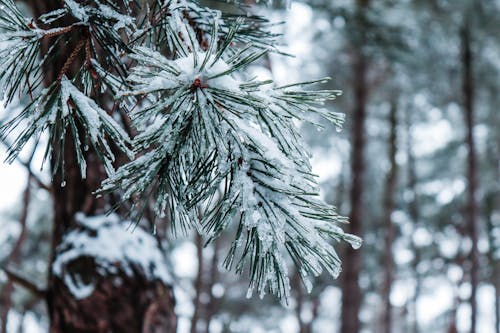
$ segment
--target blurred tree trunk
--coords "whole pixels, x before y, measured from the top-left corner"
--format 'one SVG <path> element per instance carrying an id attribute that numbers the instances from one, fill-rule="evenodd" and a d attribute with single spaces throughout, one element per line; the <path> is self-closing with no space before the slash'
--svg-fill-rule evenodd
<path id="1" fill-rule="evenodd" d="M 96 285 L 94 292 L 87 298 L 77 299 L 67 288 L 62 277 L 57 276 L 49 269 L 47 292 L 47 300 L 50 323 L 50 331 L 54 333 L 79 333 L 104 332 L 129 333 L 175 332 L 176 326 L 173 295 L 171 288 L 156 281 L 149 281 L 140 271 L 130 275 L 118 273 L 122 283 L 118 287 L 114 282 L 118 275 L 103 276 L 98 274 L 93 258 L 86 258 L 79 260 L 73 271 L 64 272 L 64 274 L 89 275 Z M 64 164 L 64 176 L 59 170 L 53 178 L 52 194 L 54 205 L 54 222 L 52 242 L 51 268 L 56 255 L 56 249 L 63 239 L 75 226 L 74 214 L 81 211 L 88 215 L 103 213 L 104 199 L 96 200 L 92 194 L 106 175 L 95 153 L 86 151 L 87 171 L 87 180 L 81 178 L 73 147 L 72 137 L 67 136 L 63 154 Z M 45 85 L 48 85 L 56 80 L 76 46 L 74 42 L 69 42 L 60 47 L 56 57 L 43 68 Z M 26 0 L 35 17 L 50 11 L 62 8 L 63 2 L 59 0 Z M 75 70 L 84 60 L 83 54 L 78 54 L 67 73 L 68 75 L 75 74 Z M 53 40 L 47 37 L 42 44 L 42 54 L 46 53 Z M 63 24 L 70 25 L 72 22 L 68 18 Z M 78 41 L 82 36 L 72 39 Z M 74 34 L 82 34 L 78 30 Z"/>
<path id="2" fill-rule="evenodd" d="M 451 310 L 450 311 L 450 316 L 448 328 L 447 327 L 446 333 L 458 333 L 458 330 L 456 325 L 458 308 L 460 303 L 460 299 L 459 299 L 458 295 L 454 295 L 454 303 Z"/>
<path id="3" fill-rule="evenodd" d="M 292 281 L 294 290 L 296 291 L 296 302 L 295 313 L 297 320 L 299 324 L 299 333 L 306 333 L 307 329 L 306 325 L 307 325 L 302 318 L 302 314 L 304 305 L 304 297 L 303 286 L 301 285 L 300 276 L 298 272 L 295 272 L 294 276 Z"/>
<path id="4" fill-rule="evenodd" d="M 195 235 L 195 241 L 197 252 L 198 265 L 197 269 L 197 273 L 194 285 L 195 291 L 195 297 L 193 301 L 194 310 L 193 315 L 191 319 L 190 333 L 196 333 L 201 330 L 198 329 L 199 325 L 198 322 L 199 322 L 202 304 L 201 299 L 203 291 L 204 260 L 203 251 L 203 238 L 199 235 Z"/>
<path id="5" fill-rule="evenodd" d="M 494 215 L 498 213 L 500 209 L 500 136 L 496 130 L 499 117 L 497 113 L 492 108 L 492 116 L 489 122 L 492 126 L 492 134 L 488 141 L 486 155 L 488 156 L 489 168 L 494 170 L 492 182 L 486 186 L 489 187 L 484 200 L 484 214 L 487 230 L 489 249 L 487 257 L 489 265 L 492 268 L 490 272 L 490 281 L 495 291 L 495 333 L 500 333 L 500 260 L 495 257 L 495 253 L 500 250 L 500 244 L 496 244 L 495 236 L 496 228 L 500 228 L 500 225 L 495 225 L 495 219 Z M 496 91 L 491 94 L 496 94 Z"/>
<path id="6" fill-rule="evenodd" d="M 26 313 L 25 312 L 21 312 L 23 313 L 20 313 L 20 317 L 21 317 L 19 326 L 17 332 L 18 333 L 25 333 L 25 317 Z"/>
<path id="7" fill-rule="evenodd" d="M 369 0 L 357 0 L 357 15 L 360 40 L 355 41 L 353 59 L 353 79 L 354 107 L 352 117 L 352 141 L 351 172 L 352 182 L 350 192 L 350 200 L 351 208 L 349 216 L 349 224 L 346 231 L 362 237 L 362 221 L 365 165 L 364 164 L 366 111 L 368 85 L 366 76 L 367 68 L 367 60 L 362 49 L 366 32 L 364 26 L 363 14 L 369 4 Z M 359 314 L 362 298 L 359 282 L 359 278 L 362 262 L 362 251 L 346 248 L 343 259 L 348 263 L 344 267 L 341 277 L 342 298 L 341 313 L 341 333 L 359 333 L 360 327 Z"/>
<path id="8" fill-rule="evenodd" d="M 416 230 L 419 225 L 420 215 L 417 191 L 417 177 L 415 157 L 413 151 L 413 139 L 411 131 L 411 126 L 412 122 L 411 118 L 411 113 L 407 107 L 406 112 L 406 128 L 408 168 L 408 188 L 412 196 L 408 205 L 408 213 L 412 223 L 413 223 L 413 230 Z M 413 314 L 411 329 L 411 333 L 419 333 L 418 312 L 417 306 L 421 288 L 421 279 L 417 269 L 420 259 L 420 250 L 412 236 L 411 243 L 411 249 L 414 255 L 411 265 L 415 281 L 415 288 L 413 296 L 411 300 L 411 306 Z"/>
<path id="9" fill-rule="evenodd" d="M 26 238 L 26 227 L 29 209 L 31 194 L 31 183 L 32 177 L 29 172 L 26 187 L 23 193 L 21 217 L 20 215 L 19 222 L 21 230 L 19 236 L 14 245 L 7 259 L 6 265 L 11 266 L 17 266 L 20 260 L 22 246 Z M 5 284 L 0 295 L 0 304 L 2 305 L 0 309 L 0 319 L 2 324 L 1 329 L 1 333 L 7 333 L 8 315 L 12 306 L 12 294 L 14 290 L 14 282 L 10 278 Z M 33 157 L 33 153 L 29 160 L 28 165 L 30 164 Z"/>
<path id="10" fill-rule="evenodd" d="M 471 309 L 471 333 L 476 333 L 477 309 L 476 297 L 479 280 L 479 264 L 478 235 L 479 223 L 477 215 L 477 201 L 476 197 L 477 187 L 477 171 L 476 150 L 474 136 L 474 101 L 473 62 L 473 56 L 471 48 L 470 31 L 470 27 L 467 21 L 461 31 L 462 67 L 462 85 L 463 107 L 465 116 L 466 130 L 466 144 L 468 149 L 467 172 L 468 187 L 467 189 L 468 195 L 466 211 L 466 217 L 468 222 L 468 226 L 467 230 L 472 243 L 472 247 L 469 256 L 469 260 L 471 267 L 470 273 L 471 293 L 469 301 Z"/>
<path id="11" fill-rule="evenodd" d="M 495 291 L 495 333 L 500 333 L 500 263 L 495 257 L 495 252 L 498 249 L 494 246 L 495 242 L 494 236 L 495 228 L 493 220 L 498 199 L 497 198 L 498 194 L 494 191 L 489 193 L 485 200 L 485 211 L 484 213 L 487 226 L 489 249 L 488 256 L 489 266 L 492 267 L 490 280 Z M 498 178 L 500 175 L 497 175 Z M 499 172 L 495 173 L 498 174 Z"/>
<path id="12" fill-rule="evenodd" d="M 218 295 L 214 295 L 213 288 L 218 279 L 218 269 L 219 257 L 218 253 L 220 244 L 220 239 L 215 240 L 212 244 L 212 249 L 213 253 L 212 258 L 208 259 L 205 254 L 203 240 L 202 236 L 196 235 L 195 242 L 197 250 L 198 264 L 197 273 L 194 284 L 195 290 L 195 296 L 193 301 L 194 311 L 191 320 L 190 333 L 209 333 L 210 329 L 210 324 L 215 314 L 218 314 L 219 304 Z"/>
<path id="13" fill-rule="evenodd" d="M 390 297 L 394 275 L 395 266 L 393 256 L 393 246 L 395 234 L 395 228 L 392 219 L 392 215 L 395 205 L 395 195 L 398 172 L 398 166 L 396 161 L 397 145 L 397 124 L 398 126 L 397 116 L 398 108 L 397 101 L 392 101 L 389 117 L 390 130 L 389 143 L 389 158 L 390 164 L 386 180 L 384 194 L 384 233 L 385 231 L 384 248 L 385 259 L 384 268 L 384 277 L 382 293 L 383 308 L 382 327 L 382 332 L 387 333 L 392 333 L 392 309 Z"/>
<path id="14" fill-rule="evenodd" d="M 313 293 L 307 293 L 303 284 L 301 280 L 298 272 L 296 271 L 293 276 L 292 281 L 291 279 L 293 289 L 296 293 L 295 298 L 296 303 L 295 310 L 295 315 L 299 324 L 299 333 L 313 333 L 313 325 L 319 316 L 320 296 L 325 289 L 318 286 L 318 289 L 315 289 Z M 304 320 L 304 305 L 308 304 L 310 308 L 310 313 L 306 316 L 307 320 Z"/>
<path id="15" fill-rule="evenodd" d="M 214 295 L 213 290 L 214 285 L 216 284 L 219 278 L 219 273 L 218 269 L 219 263 L 219 256 L 220 238 L 213 241 L 213 254 L 210 265 L 210 275 L 208 279 L 207 288 L 207 292 L 209 296 L 209 301 L 207 305 L 206 318 L 206 322 L 205 333 L 210 333 L 210 325 L 213 318 L 219 311 L 219 299 L 217 298 L 222 295 Z"/>

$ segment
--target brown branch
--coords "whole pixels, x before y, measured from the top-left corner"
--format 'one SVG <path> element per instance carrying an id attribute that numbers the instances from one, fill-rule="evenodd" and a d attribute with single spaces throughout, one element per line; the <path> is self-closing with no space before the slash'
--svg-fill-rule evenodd
<path id="1" fill-rule="evenodd" d="M 34 295 L 39 298 L 44 298 L 46 294 L 46 290 L 38 286 L 33 282 L 22 276 L 18 273 L 8 268 L 4 267 L 2 269 L 10 280 L 14 283 L 17 284 L 22 287 L 29 291 Z"/>
<path id="2" fill-rule="evenodd" d="M 63 76 L 66 74 L 70 67 L 74 62 L 79 53 L 85 45 L 86 44 L 86 40 L 81 40 L 67 59 L 62 68 L 58 76 L 58 81 L 61 81 Z"/>
<path id="3" fill-rule="evenodd" d="M 89 69 L 91 68 L 91 45 L 90 38 L 86 40 L 85 45 L 85 51 L 86 55 L 85 64 L 86 68 Z"/>
<path id="4" fill-rule="evenodd" d="M 77 25 L 73 24 L 75 25 L 71 25 L 64 28 L 59 29 L 49 30 L 45 33 L 44 34 L 42 38 L 49 38 L 59 36 L 68 32 L 72 31 Z"/>

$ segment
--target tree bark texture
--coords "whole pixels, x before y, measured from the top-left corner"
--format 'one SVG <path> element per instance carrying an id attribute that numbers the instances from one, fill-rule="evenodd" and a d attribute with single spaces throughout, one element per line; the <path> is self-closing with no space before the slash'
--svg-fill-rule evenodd
<path id="1" fill-rule="evenodd" d="M 474 96 L 473 65 L 473 56 L 471 48 L 470 28 L 467 22 L 461 31 L 462 65 L 462 87 L 463 105 L 466 127 L 466 145 L 468 150 L 467 161 L 467 179 L 468 183 L 467 192 L 468 196 L 466 209 L 467 227 L 468 233 L 472 243 L 472 247 L 468 257 L 471 267 L 470 272 L 471 293 L 469 301 L 471 312 L 470 323 L 471 321 L 471 333 L 476 333 L 477 311 L 477 304 L 476 297 L 479 280 L 479 262 L 478 239 L 479 227 L 477 201 L 476 195 L 477 189 L 477 166 L 475 142 L 473 133 L 474 129 Z"/>
<path id="2" fill-rule="evenodd" d="M 69 268 L 63 275 L 84 277 L 95 284 L 95 289 L 90 296 L 83 299 L 76 298 L 68 289 L 64 282 L 64 276 L 58 276 L 49 269 L 49 274 L 46 298 L 50 320 L 50 333 L 87 333 L 96 332 L 131 333 L 176 332 L 176 317 L 174 313 L 174 299 L 171 287 L 157 281 L 150 281 L 140 269 L 134 269 L 132 274 L 127 274 L 122 270 L 118 269 L 116 274 L 105 276 L 97 271 L 95 258 L 82 256 L 70 263 Z M 76 227 L 74 217 L 75 213 L 82 212 L 89 216 L 104 212 L 104 199 L 96 200 L 92 193 L 97 189 L 105 174 L 104 170 L 95 153 L 86 151 L 87 171 L 87 179 L 82 179 L 74 151 L 72 137 L 68 136 L 65 141 L 63 156 L 64 162 L 64 174 L 60 170 L 53 176 L 52 192 L 54 207 L 54 222 L 52 242 L 51 268 L 57 255 L 57 248 L 65 236 Z M 49 85 L 61 75 L 63 67 L 68 68 L 63 73 L 71 78 L 84 60 L 84 50 L 80 51 L 72 62 L 68 63 L 69 58 L 83 38 L 88 38 L 80 28 L 69 33 L 75 34 L 65 44 L 61 44 L 53 60 L 43 68 L 45 85 Z M 61 0 L 27 1 L 35 18 L 49 11 L 61 8 L 63 4 Z M 42 44 L 42 54 L 46 53 L 54 39 L 45 37 Z M 63 24 L 70 25 L 72 19 L 67 19 Z"/>
<path id="3" fill-rule="evenodd" d="M 398 110 L 397 101 L 393 101 L 391 107 L 389 117 L 390 130 L 389 141 L 389 158 L 390 164 L 388 173 L 386 177 L 384 201 L 384 228 L 385 232 L 384 247 L 385 258 L 384 267 L 384 278 L 382 292 L 383 306 L 382 325 L 382 333 L 392 333 L 392 309 L 390 297 L 394 275 L 395 266 L 393 258 L 393 246 L 395 235 L 395 227 L 392 220 L 392 216 L 395 206 L 395 195 L 398 172 L 398 166 L 396 161 L 397 145 L 397 112 Z"/>

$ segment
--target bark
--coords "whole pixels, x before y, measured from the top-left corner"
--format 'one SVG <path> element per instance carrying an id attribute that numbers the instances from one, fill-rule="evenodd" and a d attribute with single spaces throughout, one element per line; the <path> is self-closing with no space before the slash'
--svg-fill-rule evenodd
<path id="1" fill-rule="evenodd" d="M 384 247 L 385 258 L 384 269 L 384 279 L 382 293 L 383 305 L 382 328 L 382 332 L 387 333 L 392 333 L 392 308 L 390 300 L 391 289 L 394 277 L 394 272 L 395 266 L 393 258 L 393 245 L 395 234 L 395 228 L 391 218 L 395 205 L 395 195 L 398 172 L 398 166 L 396 161 L 397 143 L 397 102 L 393 102 L 391 106 L 389 118 L 390 127 L 389 148 L 389 155 L 390 165 L 385 184 L 384 209 L 384 228 L 385 232 Z"/>
<path id="2" fill-rule="evenodd" d="M 478 241 L 479 223 L 477 215 L 477 200 L 476 196 L 477 188 L 477 167 L 475 142 L 473 133 L 474 125 L 474 101 L 473 62 L 473 56 L 471 48 L 470 32 L 470 28 L 467 23 L 461 31 L 462 65 L 462 84 L 463 106 L 465 116 L 466 130 L 466 145 L 468 150 L 467 163 L 467 179 L 468 183 L 467 192 L 468 196 L 467 201 L 466 213 L 468 233 L 472 243 L 472 247 L 468 257 L 471 267 L 470 273 L 471 293 L 469 301 L 471 312 L 470 323 L 471 321 L 471 333 L 476 333 L 477 309 L 476 295 L 479 282 L 479 260 Z"/>
<path id="3" fill-rule="evenodd" d="M 350 198 L 351 208 L 349 216 L 349 224 L 346 231 L 362 237 L 362 223 L 363 201 L 364 186 L 363 181 L 365 169 L 364 163 L 365 143 L 365 130 L 367 95 L 367 60 L 362 50 L 363 41 L 361 40 L 355 45 L 353 70 L 354 76 L 353 81 L 354 101 L 355 105 L 353 110 L 351 171 L 352 181 L 350 192 Z M 360 330 L 359 312 L 362 298 L 359 282 L 359 277 L 362 261 L 362 251 L 350 248 L 346 248 L 344 255 L 346 264 L 341 276 L 342 301 L 341 310 L 341 333 L 358 333 Z M 363 12 L 368 5 L 368 0 L 360 0 L 357 2 L 358 8 L 358 15 L 362 16 Z M 365 33 L 361 19 L 358 27 L 362 40 Z"/>
<path id="4" fill-rule="evenodd" d="M 89 257 L 80 257 L 70 264 L 71 269 L 63 274 L 73 276 L 77 275 L 95 283 L 95 290 L 88 298 L 76 299 L 64 284 L 64 277 L 55 276 L 49 269 L 47 293 L 46 298 L 50 321 L 50 331 L 54 333 L 114 332 L 125 333 L 176 332 L 176 318 L 174 314 L 174 300 L 171 288 L 157 281 L 149 281 L 140 270 L 136 270 L 130 275 L 120 270 L 114 275 L 104 276 L 97 272 L 95 258 Z M 64 174 L 58 170 L 53 179 L 52 193 L 54 205 L 54 221 L 52 244 L 51 267 L 57 254 L 57 248 L 66 234 L 75 228 L 74 217 L 75 212 L 83 211 L 87 216 L 104 212 L 105 197 L 97 201 L 92 194 L 105 176 L 104 171 L 94 152 L 88 151 L 85 157 L 87 161 L 87 179 L 82 179 L 74 153 L 72 138 L 68 136 L 62 154 L 64 161 Z M 68 59 L 82 39 L 88 37 L 81 28 L 71 32 L 73 38 L 60 46 L 54 59 L 43 68 L 45 85 L 52 83 L 62 72 L 63 67 L 66 75 L 71 77 L 86 58 L 81 50 L 72 63 L 67 64 Z M 58 0 L 47 0 L 43 1 L 31 0 L 26 2 L 36 17 L 51 10 L 60 9 L 64 2 Z M 46 52 L 55 39 L 45 38 L 42 44 L 42 54 Z M 62 23 L 68 25 L 72 23 L 70 19 Z M 122 283 L 115 283 L 118 278 Z M 65 186 L 61 186 L 64 180 Z"/>

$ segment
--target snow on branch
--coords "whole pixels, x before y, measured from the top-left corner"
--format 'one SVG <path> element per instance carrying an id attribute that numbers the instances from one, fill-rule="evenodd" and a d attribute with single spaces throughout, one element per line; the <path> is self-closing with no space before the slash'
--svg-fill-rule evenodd
<path id="1" fill-rule="evenodd" d="M 206 51 L 192 52 L 173 60 L 147 48 L 136 48 L 131 57 L 138 62 L 127 79 L 131 89 L 123 92 L 121 96 L 145 96 L 146 104 L 130 113 L 133 123 L 141 132 L 134 140 L 134 146 L 140 157 L 118 169 L 103 185 L 101 192 L 124 190 L 124 198 L 139 198 L 136 202 L 139 206 L 149 198 L 153 198 L 157 215 L 169 214 L 174 230 L 186 230 L 192 226 L 211 240 L 235 224 L 238 231 L 225 263 L 227 269 L 235 265 L 238 273 L 248 266 L 251 279 L 249 296 L 256 288 L 261 296 L 268 290 L 284 299 L 288 296 L 289 282 L 285 253 L 296 263 L 304 280 L 319 275 L 323 268 L 336 277 L 340 271 L 340 260 L 331 244 L 331 240 L 344 240 L 359 248 L 361 242 L 358 237 L 344 233 L 335 223 L 346 221 L 336 213 L 335 208 L 318 200 L 319 188 L 308 163 L 309 156 L 292 119 L 307 120 L 311 114 L 318 114 L 331 121 L 338 127 L 342 125 L 344 117 L 323 108 L 322 104 L 338 95 L 339 91 L 307 91 L 300 88 L 307 83 L 273 88 L 272 83 L 245 79 L 241 73 L 247 65 L 256 61 L 263 53 L 249 46 L 237 52 L 229 52 L 231 41 L 217 44 L 216 23 L 210 44 Z"/>
<path id="2" fill-rule="evenodd" d="M 44 159 L 55 157 L 52 161 L 53 175 L 59 168 L 63 168 L 61 152 L 63 151 L 67 131 L 71 134 L 74 144 L 75 153 L 79 164 L 82 177 L 86 177 L 86 162 L 84 156 L 84 151 L 88 150 L 90 145 L 94 148 L 109 173 L 113 172 L 114 153 L 108 143 L 108 137 L 118 149 L 131 156 L 128 146 L 128 136 L 116 121 L 99 107 L 97 103 L 77 89 L 69 79 L 63 77 L 60 83 L 55 83 L 50 87 L 43 90 L 41 94 L 15 117 L 0 127 L 0 137 L 5 138 L 17 128 L 21 129 L 16 139 L 9 148 L 6 160 L 10 162 L 14 161 L 27 142 L 31 139 L 37 139 L 43 131 L 49 130 L 49 138 Z M 80 125 L 84 130 L 84 138 L 78 131 Z M 27 121 L 31 126 L 24 126 Z"/>
<path id="3" fill-rule="evenodd" d="M 339 130 L 344 122 L 344 115 L 326 110 L 325 103 L 336 98 L 341 92 L 332 90 L 306 90 L 307 86 L 324 80 L 277 87 L 272 81 L 259 81 L 248 76 L 247 67 L 256 63 L 269 52 L 278 52 L 279 35 L 271 31 L 273 24 L 259 16 L 227 14 L 203 6 L 197 1 L 171 0 L 152 2 L 122 2 L 120 7 L 112 0 L 89 1 L 65 0 L 62 7 L 33 21 L 23 17 L 11 0 L 0 0 L 0 37 L 8 47 L 0 53 L 5 62 L 0 65 L 0 85 L 9 103 L 17 92 L 30 92 L 32 101 L 19 114 L 0 127 L 0 139 L 18 132 L 8 152 L 7 161 L 13 161 L 27 142 L 47 130 L 50 136 L 44 158 L 51 159 L 52 172 L 64 171 L 63 150 L 67 139 L 71 140 L 82 176 L 86 173 L 86 149 L 91 147 L 101 159 L 109 176 L 102 184 L 99 194 L 119 192 L 123 201 L 133 202 L 132 218 L 139 221 L 144 208 L 152 201 L 157 215 L 169 217 L 174 232 L 185 232 L 193 227 L 209 242 L 232 229 L 236 234 L 223 266 L 250 274 L 249 294 L 270 292 L 285 300 L 289 293 L 288 263 L 293 261 L 307 287 L 311 278 L 319 275 L 324 269 L 334 276 L 339 275 L 341 264 L 332 243 L 344 240 L 356 248 L 362 244 L 358 237 L 344 233 L 339 224 L 347 222 L 333 207 L 319 199 L 319 187 L 310 165 L 310 154 L 296 125 L 297 121 L 315 122 L 319 116 L 328 120 Z M 59 46 L 70 42 L 74 49 L 55 79 L 44 89 L 40 89 L 41 66 L 56 54 Z M 132 141 L 122 127 L 106 110 L 126 110 L 136 133 Z M 114 171 L 115 150 L 111 149 L 111 142 L 131 160 Z M 38 63 L 39 44 L 42 39 L 53 41 L 52 46 Z M 116 103 L 101 97 L 111 94 L 117 99 Z M 64 18 L 70 18 L 71 26 L 60 25 Z M 42 22 L 45 29 L 38 28 L 34 22 Z M 89 285 L 82 296 L 93 290 Z M 62 271 L 62 263 L 55 271 Z"/>

